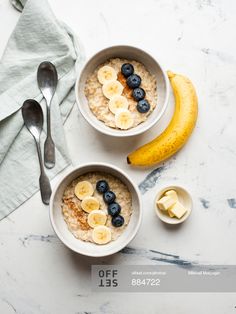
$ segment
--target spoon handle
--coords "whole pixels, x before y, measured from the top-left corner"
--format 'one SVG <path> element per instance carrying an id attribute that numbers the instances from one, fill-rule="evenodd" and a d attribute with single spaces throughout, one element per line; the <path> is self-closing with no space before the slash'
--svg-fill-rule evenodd
<path id="1" fill-rule="evenodd" d="M 52 192 L 51 189 L 50 183 L 48 178 L 45 173 L 41 174 L 39 180 L 41 195 L 42 200 L 44 204 L 48 205 L 50 201 L 50 197 Z"/>
<path id="2" fill-rule="evenodd" d="M 48 205 L 50 200 L 51 192 L 52 194 L 50 182 L 44 170 L 41 151 L 39 142 L 40 141 L 35 139 L 36 145 L 37 147 L 38 157 L 40 165 L 40 169 L 41 173 L 40 176 L 39 181 L 41 196 L 43 203 Z"/>
<path id="3" fill-rule="evenodd" d="M 47 137 L 44 146 L 44 163 L 47 168 L 53 168 L 55 165 L 55 145 L 52 139 L 51 132 L 51 127 L 50 108 L 50 103 L 47 99 Z"/>

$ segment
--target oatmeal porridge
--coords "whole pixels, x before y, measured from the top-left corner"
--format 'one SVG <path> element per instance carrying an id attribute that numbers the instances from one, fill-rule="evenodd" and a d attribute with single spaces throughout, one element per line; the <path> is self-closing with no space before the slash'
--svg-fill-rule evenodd
<path id="1" fill-rule="evenodd" d="M 101 172 L 92 172 L 80 176 L 69 184 L 66 188 L 63 195 L 61 207 L 65 222 L 66 222 L 69 230 L 76 238 L 98 244 L 105 244 L 118 238 L 123 232 L 129 223 L 132 212 L 132 201 L 131 194 L 125 184 L 117 178 L 109 174 Z"/>
<path id="2" fill-rule="evenodd" d="M 117 58 L 113 58 L 96 68 L 94 72 L 88 76 L 85 86 L 85 93 L 90 109 L 99 121 L 100 120 L 110 127 L 122 130 L 126 130 L 136 126 L 145 121 L 155 108 L 157 101 L 157 84 L 155 76 L 150 73 L 145 67 L 144 65 L 136 61 Z"/>

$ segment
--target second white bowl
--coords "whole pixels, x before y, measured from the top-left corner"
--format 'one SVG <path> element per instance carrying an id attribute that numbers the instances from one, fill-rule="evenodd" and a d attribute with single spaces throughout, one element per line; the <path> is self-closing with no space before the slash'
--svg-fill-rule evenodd
<path id="1" fill-rule="evenodd" d="M 103 163 L 91 163 L 85 164 L 69 172 L 66 176 L 64 176 L 53 191 L 50 201 L 50 218 L 53 229 L 59 238 L 67 247 L 76 252 L 87 256 L 100 257 L 113 254 L 119 251 L 127 245 L 135 236 L 140 226 L 142 214 L 142 208 L 140 192 L 133 181 L 120 169 L 109 164 Z M 122 234 L 114 241 L 112 241 L 104 245 L 98 245 L 90 242 L 86 242 L 75 238 L 69 230 L 63 216 L 61 206 L 63 194 L 65 189 L 73 180 L 86 173 L 95 171 L 99 171 L 111 174 L 121 180 L 128 188 L 132 196 L 132 204 L 133 212 L 129 223 Z"/>

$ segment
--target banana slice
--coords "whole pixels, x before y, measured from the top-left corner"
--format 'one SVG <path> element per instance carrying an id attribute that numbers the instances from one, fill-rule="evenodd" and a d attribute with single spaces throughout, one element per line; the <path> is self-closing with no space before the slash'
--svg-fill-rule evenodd
<path id="1" fill-rule="evenodd" d="M 111 230 L 107 226 L 103 226 L 99 225 L 101 226 L 97 226 L 93 229 L 92 236 L 93 241 L 98 244 L 105 244 L 111 241 Z"/>
<path id="2" fill-rule="evenodd" d="M 109 81 L 102 86 L 102 90 L 105 97 L 109 99 L 113 98 L 112 97 L 121 95 L 123 91 L 123 86 L 120 82 L 116 80 L 111 80 L 113 81 Z"/>
<path id="3" fill-rule="evenodd" d="M 118 79 L 117 78 L 117 74 L 114 68 L 113 68 L 109 66 L 103 66 L 98 70 L 97 77 L 100 83 L 103 84 L 104 84 L 110 81 Z"/>
<path id="4" fill-rule="evenodd" d="M 92 196 L 88 196 L 86 197 L 82 200 L 81 205 L 82 209 L 86 212 L 89 213 L 94 210 L 99 210 L 100 204 L 97 198 L 96 198 Z"/>
<path id="5" fill-rule="evenodd" d="M 119 97 L 118 95 L 113 97 L 112 97 L 109 102 L 108 106 L 111 112 L 114 114 L 120 109 L 128 109 L 128 101 L 126 97 L 120 95 Z"/>
<path id="6" fill-rule="evenodd" d="M 105 225 L 107 218 L 107 217 L 106 213 L 101 210 L 93 210 L 93 211 L 89 213 L 87 220 L 88 224 L 93 228 L 100 225 Z"/>
<path id="7" fill-rule="evenodd" d="M 133 126 L 134 120 L 130 111 L 126 109 L 121 109 L 117 111 L 115 115 L 115 123 L 118 128 L 126 130 L 127 129 L 131 128 Z"/>
<path id="8" fill-rule="evenodd" d="M 86 197 L 88 196 L 92 196 L 94 192 L 94 190 L 92 184 L 88 181 L 81 181 L 80 183 L 79 181 L 75 187 L 75 188 L 74 192 L 78 199 L 82 200 Z"/>

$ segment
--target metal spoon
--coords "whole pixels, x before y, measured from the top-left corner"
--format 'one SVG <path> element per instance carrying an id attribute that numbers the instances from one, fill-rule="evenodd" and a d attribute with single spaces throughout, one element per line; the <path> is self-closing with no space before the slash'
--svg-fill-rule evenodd
<path id="1" fill-rule="evenodd" d="M 40 165 L 40 169 L 41 173 L 40 175 L 39 182 L 41 194 L 41 196 L 43 203 L 48 204 L 50 199 L 51 193 L 51 188 L 49 180 L 44 170 L 40 146 L 40 136 L 43 126 L 43 114 L 42 109 L 38 102 L 32 99 L 28 99 L 23 103 L 22 110 L 22 114 L 24 121 L 25 125 L 34 138 L 37 148 L 38 156 Z"/>
<path id="2" fill-rule="evenodd" d="M 38 85 L 46 101 L 47 105 L 47 137 L 44 146 L 44 163 L 47 168 L 53 168 L 55 164 L 55 147 L 51 134 L 51 126 L 50 111 L 50 107 L 51 101 L 55 92 L 58 80 L 58 78 L 57 71 L 55 67 L 51 62 L 45 61 L 40 64 L 38 68 L 37 75 Z"/>

